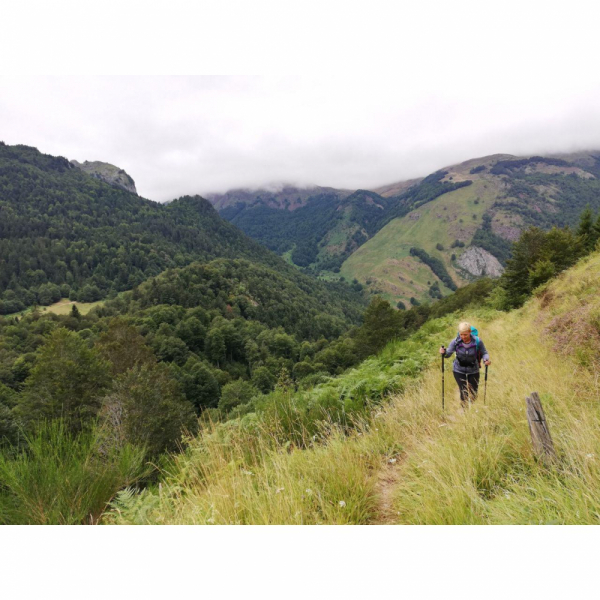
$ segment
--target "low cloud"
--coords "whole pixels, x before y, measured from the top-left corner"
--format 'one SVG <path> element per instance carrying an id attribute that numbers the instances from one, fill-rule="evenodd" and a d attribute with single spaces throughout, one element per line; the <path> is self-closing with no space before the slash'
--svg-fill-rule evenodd
<path id="1" fill-rule="evenodd" d="M 328 186 L 351 189 L 370 188 L 430 173 L 441 167 L 479 156 L 496 153 L 525 154 L 600 148 L 600 87 L 575 67 L 542 81 L 508 77 L 510 69 L 497 68 L 479 73 L 475 79 L 444 72 L 423 83 L 417 70 L 387 81 L 377 77 L 298 78 L 228 77 L 51 77 L 3 80 L 0 86 L 0 138 L 10 144 L 22 143 L 38 147 L 41 151 L 79 160 L 100 160 L 121 166 L 133 177 L 140 195 L 161 202 L 186 194 L 205 194 L 243 187 L 275 187 L 287 184 Z"/>

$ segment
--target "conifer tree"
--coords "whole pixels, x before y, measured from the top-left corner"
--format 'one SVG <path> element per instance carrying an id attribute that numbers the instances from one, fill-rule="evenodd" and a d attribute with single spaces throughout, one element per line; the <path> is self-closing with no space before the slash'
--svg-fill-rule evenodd
<path id="1" fill-rule="evenodd" d="M 594 237 L 595 235 L 594 230 L 593 215 L 589 203 L 580 215 L 580 222 L 577 230 L 577 234 L 580 239 L 585 250 L 589 252 L 593 248 L 595 240 Z"/>
<path id="2" fill-rule="evenodd" d="M 364 314 L 364 322 L 358 332 L 357 339 L 357 346 L 362 357 L 377 353 L 382 348 L 392 339 L 399 336 L 400 332 L 400 319 L 399 312 L 393 309 L 387 301 L 379 297 L 375 297 L 371 302 Z"/>
<path id="3" fill-rule="evenodd" d="M 599 214 L 593 225 L 592 238 L 593 236 L 594 248 L 600 238 L 600 214 Z"/>

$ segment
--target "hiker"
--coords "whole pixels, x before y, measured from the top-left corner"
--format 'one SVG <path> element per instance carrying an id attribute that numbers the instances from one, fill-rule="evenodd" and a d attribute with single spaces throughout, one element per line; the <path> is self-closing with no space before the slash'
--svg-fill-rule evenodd
<path id="1" fill-rule="evenodd" d="M 492 363 L 482 340 L 478 337 L 477 332 L 469 323 L 463 322 L 459 324 L 458 336 L 449 343 L 447 350 L 442 346 L 439 351 L 446 359 L 456 352 L 456 357 L 453 364 L 453 373 L 459 388 L 462 407 L 466 406 L 468 401 L 474 401 L 477 395 L 480 376 L 480 364 L 482 359 L 487 367 Z"/>

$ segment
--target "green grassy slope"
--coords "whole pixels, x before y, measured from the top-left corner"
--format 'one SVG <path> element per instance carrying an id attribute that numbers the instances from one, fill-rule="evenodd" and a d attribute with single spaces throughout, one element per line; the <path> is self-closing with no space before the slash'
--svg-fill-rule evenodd
<path id="1" fill-rule="evenodd" d="M 347 279 L 357 279 L 375 289 L 392 302 L 403 301 L 407 304 L 411 296 L 421 300 L 427 300 L 428 281 L 432 283 L 438 280 L 429 267 L 408 253 L 413 246 L 425 249 L 430 255 L 442 260 L 456 284 L 461 285 L 466 279 L 452 266 L 451 255 L 460 256 L 462 248 L 450 248 L 456 238 L 468 245 L 481 222 L 482 215 L 494 202 L 497 192 L 495 182 L 480 177 L 471 185 L 448 193 L 412 211 L 405 217 L 393 220 L 349 257 L 342 266 L 341 273 Z M 445 294 L 451 291 L 440 283 L 440 287 Z M 443 252 L 436 249 L 437 243 L 443 244 Z"/>
<path id="2" fill-rule="evenodd" d="M 320 443 L 320 436 L 308 437 L 305 450 L 273 436 L 273 432 L 253 421 L 231 423 L 207 429 L 172 466 L 159 489 L 141 494 L 121 493 L 104 519 L 116 523 L 553 523 L 598 523 L 600 519 L 600 389 L 598 385 L 600 338 L 597 319 L 600 312 L 600 255 L 596 254 L 580 262 L 532 298 L 523 308 L 507 314 L 473 310 L 428 323 L 412 340 L 391 344 L 380 354 L 336 381 L 340 401 L 359 390 L 376 400 L 383 388 L 375 383 L 380 379 L 393 394 L 389 401 L 356 423 L 347 436 L 325 422 L 326 444 Z M 447 372 L 446 412 L 441 407 L 438 345 L 453 337 L 457 320 L 466 318 L 478 325 L 492 357 L 486 402 L 481 398 L 466 412 L 461 411 L 454 385 Z M 525 396 L 535 390 L 541 395 L 559 459 L 553 468 L 544 467 L 534 456 L 525 415 Z M 405 365 L 393 378 L 394 365 Z M 576 337 L 577 344 L 565 343 Z"/>
<path id="3" fill-rule="evenodd" d="M 62 298 L 61 300 L 46 307 L 38 307 L 39 313 L 51 313 L 59 315 L 66 315 L 71 313 L 73 305 L 76 306 L 80 313 L 85 315 L 91 310 L 96 307 L 101 306 L 105 303 L 105 300 L 87 303 L 72 301 L 67 298 Z M 34 308 L 29 308 L 14 314 L 20 316 L 33 312 Z"/>
<path id="4" fill-rule="evenodd" d="M 547 229 L 553 226 L 576 226 L 578 215 L 588 202 L 594 210 L 600 207 L 600 182 L 596 179 L 598 159 L 591 152 L 556 157 L 534 157 L 523 159 L 509 155 L 494 155 L 471 160 L 443 169 L 447 172 L 444 182 L 474 181 L 472 185 L 445 194 L 392 221 L 352 254 L 342 265 L 341 274 L 348 279 L 357 279 L 374 293 L 380 293 L 393 303 L 401 300 L 406 304 L 411 296 L 420 301 L 429 301 L 427 280 L 433 283 L 437 278 L 418 258 L 408 255 L 412 246 L 418 247 L 442 261 L 455 283 L 460 285 L 473 277 L 450 258 L 454 255 L 457 260 L 471 245 L 484 248 L 502 260 L 506 259 L 509 251 L 508 241 L 515 241 L 526 226 L 534 225 Z M 455 239 L 464 243 L 464 247 L 450 248 Z M 441 251 L 436 249 L 437 243 L 445 248 Z M 443 294 L 448 292 L 439 282 Z"/>

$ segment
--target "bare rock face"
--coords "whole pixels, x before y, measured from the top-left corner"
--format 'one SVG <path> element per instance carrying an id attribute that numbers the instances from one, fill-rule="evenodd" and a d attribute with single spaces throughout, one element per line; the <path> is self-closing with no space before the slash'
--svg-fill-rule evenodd
<path id="1" fill-rule="evenodd" d="M 75 160 L 71 160 L 72 164 L 90 175 L 107 183 L 115 187 L 137 194 L 134 180 L 122 169 L 111 164 L 98 161 L 84 161 L 82 164 Z"/>
<path id="2" fill-rule="evenodd" d="M 504 269 L 497 259 L 490 253 L 482 248 L 475 246 L 471 246 L 458 258 L 457 263 L 460 267 L 472 275 L 476 277 L 486 276 L 491 277 L 498 277 L 502 274 Z"/>

